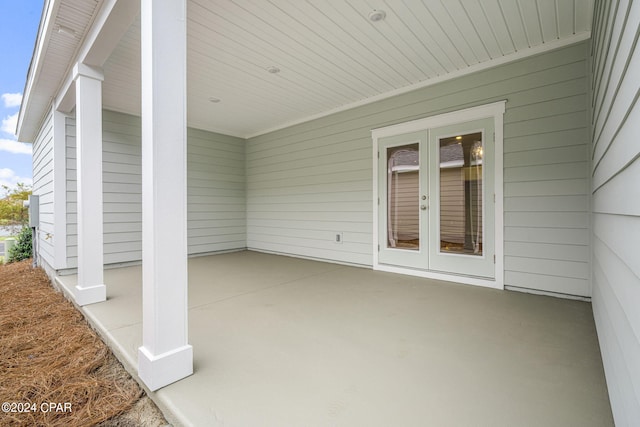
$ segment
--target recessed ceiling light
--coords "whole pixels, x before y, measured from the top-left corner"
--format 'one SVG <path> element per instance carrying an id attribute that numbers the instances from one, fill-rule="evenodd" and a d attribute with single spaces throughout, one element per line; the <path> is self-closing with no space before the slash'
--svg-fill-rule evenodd
<path id="1" fill-rule="evenodd" d="M 217 103 L 221 102 L 221 99 L 214 97 L 210 97 L 208 98 L 209 102 L 213 103 Z"/>
<path id="2" fill-rule="evenodd" d="M 278 67 L 272 66 L 271 66 L 267 68 L 267 71 L 272 74 L 276 74 L 280 72 L 281 71 Z"/>
<path id="3" fill-rule="evenodd" d="M 386 13 L 382 10 L 373 10 L 373 11 L 369 13 L 368 18 L 369 16 L 370 21 L 375 22 L 381 21 L 385 19 L 386 15 Z"/>
<path id="4" fill-rule="evenodd" d="M 462 138 L 462 136 L 456 136 L 456 140 L 461 140 Z"/>

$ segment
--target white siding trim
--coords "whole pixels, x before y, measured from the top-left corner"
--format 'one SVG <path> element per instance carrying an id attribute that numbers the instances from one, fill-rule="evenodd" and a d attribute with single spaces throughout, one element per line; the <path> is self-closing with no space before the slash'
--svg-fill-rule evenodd
<path id="1" fill-rule="evenodd" d="M 500 289 L 504 289 L 504 232 L 503 175 L 503 118 L 506 101 L 500 101 L 492 103 L 437 115 L 372 130 L 373 148 L 373 269 L 404 274 Z M 403 134 L 485 118 L 494 118 L 495 131 L 495 231 L 495 280 L 488 280 L 453 274 L 447 274 L 385 265 L 379 263 L 379 253 L 380 237 L 378 231 L 378 223 L 380 219 L 378 213 L 378 166 L 379 138 Z"/>

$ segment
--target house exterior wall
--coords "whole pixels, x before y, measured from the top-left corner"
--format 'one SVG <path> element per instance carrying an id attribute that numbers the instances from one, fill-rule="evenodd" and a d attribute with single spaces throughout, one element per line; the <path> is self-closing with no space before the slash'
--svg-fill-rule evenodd
<path id="1" fill-rule="evenodd" d="M 640 47 L 636 44 L 640 30 L 640 4 L 636 2 L 612 2 L 600 1 L 596 3 L 592 40 L 591 83 L 592 162 L 593 236 L 593 308 L 614 419 L 617 427 L 637 425 L 640 415 L 640 259 L 638 245 L 640 237 L 640 106 L 637 101 L 640 93 Z"/>
<path id="2" fill-rule="evenodd" d="M 141 260 L 141 174 L 140 121 L 134 117 L 103 110 L 103 198 L 104 260 L 105 264 Z M 67 244 L 68 264 L 70 268 L 77 267 L 77 230 L 76 155 L 75 118 L 67 118 L 67 208 L 68 228 Z"/>
<path id="3" fill-rule="evenodd" d="M 372 184 L 372 129 L 469 107 L 507 99 L 504 130 L 505 250 L 505 286 L 584 296 L 590 296 L 589 269 L 589 154 L 587 112 L 587 71 L 588 43 L 584 42 L 448 81 L 347 111 L 249 139 L 247 149 L 247 247 L 253 249 L 369 266 L 372 262 L 373 217 Z M 343 244 L 333 243 L 337 232 L 343 232 Z"/>
<path id="4" fill-rule="evenodd" d="M 65 117 L 65 149 L 66 203 L 66 210 L 67 232 L 66 238 L 67 250 L 67 266 L 70 268 L 77 268 L 77 198 L 76 190 L 77 186 L 76 163 L 75 126 L 75 119 L 70 117 Z"/>
<path id="5" fill-rule="evenodd" d="M 224 250 L 241 249 L 245 247 L 244 140 L 204 131 L 188 129 L 188 254 L 206 253 Z M 142 259 L 141 246 L 142 233 L 141 176 L 141 123 L 139 117 L 105 110 L 103 114 L 103 201 L 104 223 L 104 254 L 105 264 L 138 261 Z M 75 133 L 75 118 L 67 118 L 66 134 L 67 152 L 67 220 L 68 224 L 67 241 L 68 268 L 77 268 L 77 231 Z"/>
<path id="6" fill-rule="evenodd" d="M 189 254 L 205 253 L 246 248 L 245 144 L 244 140 L 237 138 L 194 129 L 188 129 L 188 173 L 188 234 Z"/>
<path id="7" fill-rule="evenodd" d="M 54 238 L 64 238 L 64 236 L 56 236 L 54 228 L 54 153 L 53 130 L 53 115 L 51 111 L 45 118 L 33 146 L 33 183 L 32 190 L 33 194 L 39 196 L 39 227 L 37 235 L 37 244 L 38 256 L 50 266 L 55 266 L 55 261 Z"/>

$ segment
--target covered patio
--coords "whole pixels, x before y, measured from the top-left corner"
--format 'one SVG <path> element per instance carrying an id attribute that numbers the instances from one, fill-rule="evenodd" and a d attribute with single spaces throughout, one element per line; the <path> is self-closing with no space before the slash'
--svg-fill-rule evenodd
<path id="1" fill-rule="evenodd" d="M 62 284 L 177 425 L 606 425 L 635 426 L 640 418 L 640 262 L 636 246 L 640 240 L 639 63 L 640 2 L 572 1 L 513 2 L 506 0 L 407 1 L 173 0 L 46 0 L 18 121 L 18 140 L 33 143 L 34 194 L 38 196 L 35 234 L 37 263 Z M 417 183 L 400 180 L 400 173 L 416 173 Z M 452 179 L 447 169 L 462 168 Z"/>
<path id="2" fill-rule="evenodd" d="M 483 425 L 610 426 L 613 422 L 591 307 L 590 303 L 462 285 L 335 264 L 248 251 L 189 258 L 189 341 L 194 347 L 194 375 L 150 393 L 170 421 L 178 425 L 254 426 L 401 425 Z M 139 348 L 142 344 L 142 266 L 105 269 L 107 283 L 107 301 L 80 307 L 89 320 L 104 337 L 135 377 Z M 76 285 L 77 275 L 56 277 L 56 282 L 70 293 Z"/>

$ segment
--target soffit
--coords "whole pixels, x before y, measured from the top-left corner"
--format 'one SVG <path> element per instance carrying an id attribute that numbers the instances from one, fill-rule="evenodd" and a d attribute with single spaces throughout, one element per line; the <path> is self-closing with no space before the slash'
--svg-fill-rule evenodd
<path id="1" fill-rule="evenodd" d="M 87 0 L 83 1 L 67 0 L 47 0 L 43 10 L 43 18 L 49 15 L 52 19 L 47 22 L 41 22 L 33 57 L 28 73 L 23 104 L 20 114 L 20 141 L 33 142 L 42 120 L 50 109 L 52 101 L 72 66 L 71 60 L 75 57 L 81 43 L 102 3 L 102 0 Z"/>

